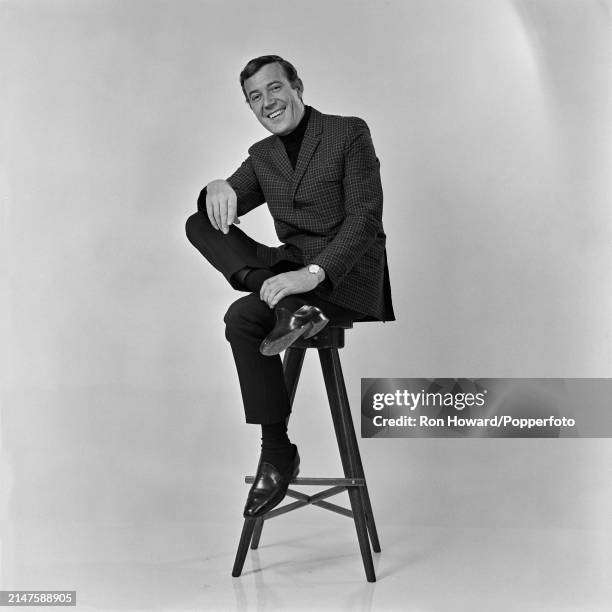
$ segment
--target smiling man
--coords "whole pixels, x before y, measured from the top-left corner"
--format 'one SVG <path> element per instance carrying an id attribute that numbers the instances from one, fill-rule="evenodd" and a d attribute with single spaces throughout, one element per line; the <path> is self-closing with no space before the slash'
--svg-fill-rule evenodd
<path id="1" fill-rule="evenodd" d="M 281 136 L 291 133 L 298 125 L 305 113 L 305 109 L 302 99 L 303 86 L 300 79 L 295 74 L 293 83 L 289 81 L 284 69 L 278 61 L 266 65 L 242 83 L 244 93 L 252 109 L 264 127 L 274 134 Z"/>
<path id="2" fill-rule="evenodd" d="M 250 490 L 244 510 L 244 517 L 259 517 L 282 501 L 290 480 L 298 474 L 300 459 L 295 445 L 290 442 L 286 428 L 290 407 L 279 354 L 301 337 L 312 337 L 332 321 L 394 321 L 382 221 L 382 190 L 378 162 L 367 125 L 360 118 L 326 115 L 303 103 L 304 86 L 293 65 L 277 55 L 267 55 L 249 61 L 239 77 L 246 101 L 259 121 L 272 135 L 251 146 L 247 160 L 227 179 L 213 180 L 203 189 L 198 200 L 198 211 L 188 219 L 186 229 L 189 240 L 235 289 L 248 293 L 233 303 L 225 314 L 226 334 L 235 360 L 247 423 L 261 424 L 262 436 L 261 452 L 255 481 Z M 269 247 L 256 242 L 236 227 L 241 216 L 265 202 L 269 207 L 281 246 Z"/>

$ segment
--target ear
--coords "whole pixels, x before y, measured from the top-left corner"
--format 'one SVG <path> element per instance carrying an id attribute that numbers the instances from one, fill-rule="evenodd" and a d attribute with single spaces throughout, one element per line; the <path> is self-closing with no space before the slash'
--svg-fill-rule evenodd
<path id="1" fill-rule="evenodd" d="M 304 90 L 303 81 L 299 78 L 297 78 L 292 85 L 292 87 L 298 91 L 300 99 L 301 101 Z"/>

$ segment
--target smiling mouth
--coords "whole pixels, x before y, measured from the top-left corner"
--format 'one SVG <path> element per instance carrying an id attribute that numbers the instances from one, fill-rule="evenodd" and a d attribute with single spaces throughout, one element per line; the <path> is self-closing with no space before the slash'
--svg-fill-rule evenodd
<path id="1" fill-rule="evenodd" d="M 279 109 L 267 115 L 267 118 L 271 119 L 275 119 L 282 115 L 284 111 L 284 109 Z"/>

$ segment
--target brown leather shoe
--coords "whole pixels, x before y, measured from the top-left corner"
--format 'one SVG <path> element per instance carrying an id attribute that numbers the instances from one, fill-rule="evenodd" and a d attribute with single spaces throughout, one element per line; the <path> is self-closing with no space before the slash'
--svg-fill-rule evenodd
<path id="1" fill-rule="evenodd" d="M 299 474 L 300 457 L 296 446 L 292 445 L 295 449 L 295 455 L 293 460 L 285 472 L 281 473 L 275 466 L 268 462 L 263 462 L 260 460 L 254 482 L 249 492 L 243 514 L 244 518 L 253 518 L 261 516 L 278 505 L 282 501 L 286 494 L 290 481 Z"/>
<path id="2" fill-rule="evenodd" d="M 293 313 L 282 307 L 276 308 L 276 316 L 277 320 L 274 328 L 263 341 L 260 346 L 260 352 L 266 356 L 276 355 L 285 350 L 299 338 L 303 336 L 309 338 L 315 335 L 326 326 L 329 320 L 317 306 L 305 304 Z"/>

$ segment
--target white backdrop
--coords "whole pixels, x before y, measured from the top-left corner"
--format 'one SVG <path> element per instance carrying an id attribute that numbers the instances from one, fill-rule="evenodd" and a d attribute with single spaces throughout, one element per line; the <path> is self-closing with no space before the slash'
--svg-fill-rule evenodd
<path id="1" fill-rule="evenodd" d="M 239 477 L 255 468 L 259 441 L 258 428 L 245 425 L 233 363 L 220 320 L 235 294 L 186 241 L 183 225 L 203 184 L 229 175 L 245 157 L 248 146 L 266 135 L 243 101 L 237 76 L 248 59 L 266 53 L 281 54 L 296 65 L 305 85 L 305 102 L 324 112 L 363 117 L 370 126 L 382 169 L 389 261 L 397 323 L 362 325 L 351 332 L 342 359 L 356 419 L 360 377 L 604 377 L 612 375 L 610 152 L 610 6 L 607 2 L 450 0 L 196 2 L 43 0 L 0 4 L 2 82 L 1 258 L 2 286 L 0 515 L 3 527 L 3 572 L 10 577 L 22 557 L 18 521 L 122 521 L 199 520 L 211 515 L 211 485 L 229 514 L 234 507 L 238 522 L 246 490 Z M 364 462 L 380 520 L 424 524 L 473 524 L 603 526 L 612 511 L 609 470 L 612 449 L 608 440 L 403 440 L 362 440 Z M 337 460 L 316 360 L 308 360 L 290 429 L 303 454 L 303 474 L 326 473 Z M 260 240 L 275 243 L 269 215 L 263 207 L 244 218 L 242 228 Z M 218 490 L 217 473 L 236 482 L 235 490 Z"/>

